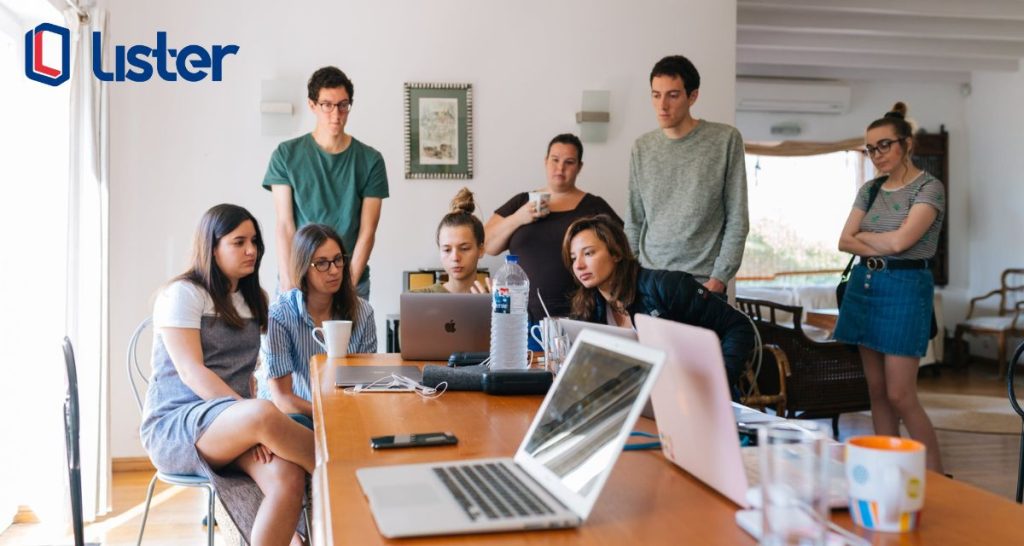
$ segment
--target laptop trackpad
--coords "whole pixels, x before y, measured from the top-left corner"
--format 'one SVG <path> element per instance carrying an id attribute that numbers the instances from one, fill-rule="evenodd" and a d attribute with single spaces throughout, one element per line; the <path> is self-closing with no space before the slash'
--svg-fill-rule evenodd
<path id="1" fill-rule="evenodd" d="M 370 496 L 373 501 L 379 505 L 390 509 L 398 507 L 414 507 L 429 504 L 436 504 L 441 500 L 433 486 L 430 482 L 415 482 L 399 485 L 386 485 L 374 487 Z"/>

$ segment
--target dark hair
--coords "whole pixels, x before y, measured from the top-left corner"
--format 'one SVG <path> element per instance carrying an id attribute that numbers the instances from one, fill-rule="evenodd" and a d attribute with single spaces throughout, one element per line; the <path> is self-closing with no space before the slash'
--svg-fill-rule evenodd
<path id="1" fill-rule="evenodd" d="M 547 150 L 547 154 L 549 154 L 553 145 L 557 143 L 571 145 L 575 146 L 577 153 L 577 160 L 582 163 L 583 153 L 583 145 L 579 138 L 575 135 L 570 133 L 564 133 L 556 136 L 550 141 Z"/>
<path id="2" fill-rule="evenodd" d="M 330 89 L 344 87 L 349 97 L 349 102 L 354 101 L 354 89 L 352 81 L 347 77 L 343 71 L 333 66 L 326 66 L 315 71 L 308 81 L 307 86 L 309 100 L 316 102 L 319 98 L 319 93 L 321 89 L 326 88 Z"/>
<path id="3" fill-rule="evenodd" d="M 482 245 L 485 239 L 485 232 L 484 227 L 480 219 L 473 215 L 475 208 L 473 193 L 468 188 L 462 187 L 450 203 L 450 212 L 443 217 L 438 226 L 435 238 L 435 241 L 439 241 L 440 230 L 444 227 L 455 227 L 466 226 L 470 227 L 472 231 L 477 244 Z"/>
<path id="4" fill-rule="evenodd" d="M 914 139 L 913 135 L 914 129 L 912 123 L 906 119 L 908 109 L 905 103 L 900 101 L 895 103 L 891 109 L 882 117 L 872 122 L 866 129 L 869 130 L 886 126 L 891 127 L 895 135 L 901 142 L 903 149 L 905 159 L 908 159 L 910 147 L 906 143 L 914 144 Z"/>
<path id="5" fill-rule="evenodd" d="M 636 296 L 636 284 L 640 265 L 631 250 L 625 233 L 620 225 L 607 215 L 602 214 L 577 220 L 568 227 L 563 242 L 562 253 L 563 263 L 572 275 L 578 287 L 571 299 L 570 317 L 586 321 L 595 315 L 595 301 L 594 294 L 598 288 L 585 288 L 579 281 L 573 272 L 573 261 L 571 257 L 571 244 L 574 237 L 584 231 L 593 230 L 595 234 L 606 246 L 610 255 L 618 260 L 611 276 L 611 296 L 614 301 L 621 305 L 623 310 L 633 303 Z"/>
<path id="6" fill-rule="evenodd" d="M 231 302 L 230 281 L 217 264 L 214 253 L 221 239 L 236 229 L 246 221 L 251 221 L 255 229 L 257 254 L 254 272 L 238 280 L 238 289 L 262 331 L 267 327 L 268 300 L 266 294 L 259 285 L 259 269 L 265 251 L 265 247 L 258 221 L 249 211 L 242 207 L 230 204 L 221 204 L 211 208 L 205 212 L 195 232 L 192 250 L 191 265 L 187 271 L 174 279 L 187 281 L 205 289 L 212 299 L 217 316 L 231 326 L 237 329 L 244 327 L 245 323 Z"/>
<path id="7" fill-rule="evenodd" d="M 690 60 L 683 56 L 679 55 L 665 56 L 655 64 L 650 74 L 650 78 L 649 83 L 653 83 L 653 79 L 658 76 L 667 76 L 678 77 L 682 80 L 687 97 L 700 88 L 700 75 L 696 68 Z"/>
<path id="8" fill-rule="evenodd" d="M 322 224 L 308 224 L 298 230 L 293 239 L 290 261 L 293 279 L 297 279 L 299 288 L 303 294 L 304 298 L 308 303 L 309 285 L 307 276 L 316 250 L 329 240 L 334 241 L 338 246 L 344 258 L 344 262 L 341 268 L 342 277 L 339 290 L 332 296 L 331 309 L 331 317 L 340 320 L 357 320 L 356 314 L 358 307 L 356 291 L 351 279 L 350 258 L 347 254 L 343 241 L 332 227 Z"/>

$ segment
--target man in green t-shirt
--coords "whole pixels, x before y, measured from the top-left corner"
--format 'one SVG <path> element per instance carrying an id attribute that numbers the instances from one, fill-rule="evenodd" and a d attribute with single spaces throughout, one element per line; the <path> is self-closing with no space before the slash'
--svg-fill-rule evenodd
<path id="1" fill-rule="evenodd" d="M 310 223 L 322 223 L 333 227 L 342 238 L 345 254 L 350 257 L 351 276 L 361 297 L 368 300 L 370 287 L 368 261 L 373 248 L 383 200 L 388 197 L 388 183 L 383 158 L 379 152 L 346 133 L 345 128 L 353 103 L 354 89 L 351 80 L 338 68 L 329 66 L 317 70 L 308 81 L 308 105 L 317 121 L 313 132 L 281 143 L 273 153 L 262 186 L 273 193 L 276 219 L 275 230 L 278 257 L 280 290 L 285 291 L 296 287 L 289 265 L 293 237 L 297 228 Z"/>

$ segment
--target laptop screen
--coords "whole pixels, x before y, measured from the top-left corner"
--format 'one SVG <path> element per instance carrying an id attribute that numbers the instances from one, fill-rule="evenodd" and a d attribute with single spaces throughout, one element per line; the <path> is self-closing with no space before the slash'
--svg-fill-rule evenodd
<path id="1" fill-rule="evenodd" d="M 551 392 L 544 411 L 524 444 L 524 451 L 553 473 L 567 489 L 585 497 L 601 482 L 601 476 L 616 460 L 622 443 L 616 439 L 623 433 L 623 427 L 634 425 L 625 422 L 654 366 L 651 362 L 639 359 L 589 343 L 579 343 L 570 365 L 564 368 L 555 392 Z"/>

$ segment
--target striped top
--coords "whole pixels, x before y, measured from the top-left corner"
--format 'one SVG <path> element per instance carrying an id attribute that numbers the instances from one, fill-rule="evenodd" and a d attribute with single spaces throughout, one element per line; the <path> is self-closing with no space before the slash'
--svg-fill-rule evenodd
<path id="1" fill-rule="evenodd" d="M 293 374 L 292 383 L 293 394 L 307 400 L 311 400 L 309 366 L 310 357 L 324 352 L 314 339 L 311 331 L 316 326 L 306 309 L 302 292 L 298 289 L 292 289 L 279 295 L 270 307 L 267 333 L 262 340 L 261 354 L 263 362 L 257 373 L 258 391 L 259 398 L 270 399 L 268 379 Z M 377 351 L 376 329 L 373 309 L 365 299 L 357 298 L 358 306 L 353 321 L 353 325 L 348 353 L 372 353 Z"/>
<path id="2" fill-rule="evenodd" d="M 895 231 L 903 224 L 912 206 L 924 203 L 937 209 L 937 215 L 932 224 L 920 239 L 912 247 L 901 253 L 890 257 L 901 259 L 929 259 L 934 257 L 937 249 L 940 231 L 944 219 L 945 203 L 944 184 L 933 176 L 922 171 L 921 175 L 901 188 L 891 191 L 880 187 L 877 196 L 861 222 L 860 230 L 865 232 L 880 233 Z M 876 179 L 861 186 L 857 194 L 854 207 L 864 212 L 867 208 L 870 188 L 881 179 Z"/>

